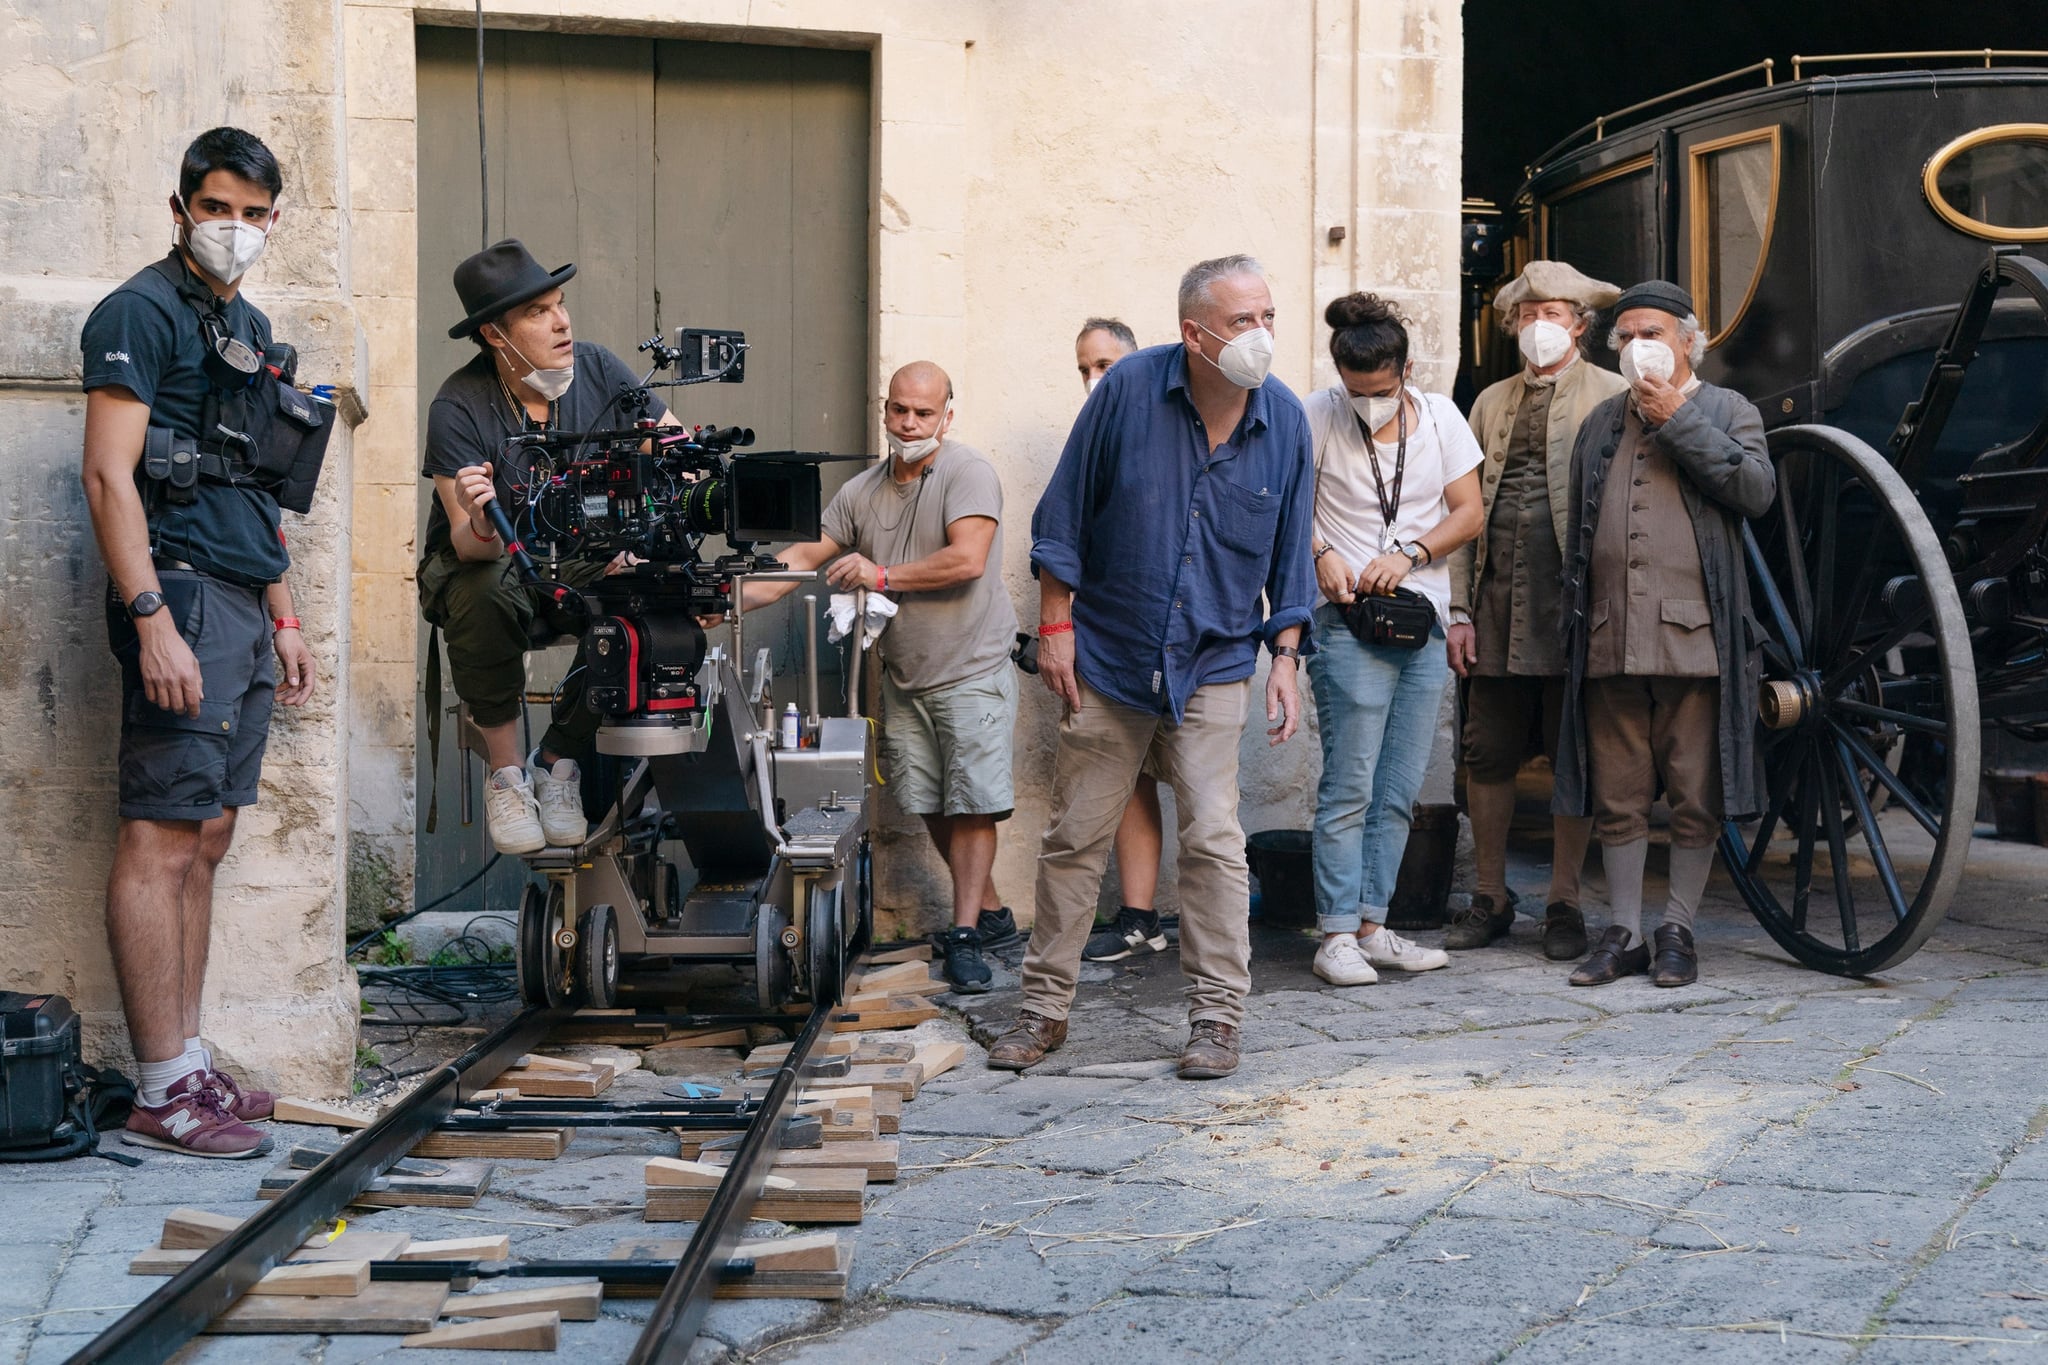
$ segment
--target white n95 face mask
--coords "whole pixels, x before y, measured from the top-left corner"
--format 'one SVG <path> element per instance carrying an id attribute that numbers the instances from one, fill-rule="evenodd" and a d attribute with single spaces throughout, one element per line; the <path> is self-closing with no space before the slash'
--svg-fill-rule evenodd
<path id="1" fill-rule="evenodd" d="M 1370 432 L 1375 432 L 1394 421 L 1400 410 L 1402 395 L 1398 392 L 1392 395 L 1373 397 L 1350 396 L 1350 404 Z"/>
<path id="2" fill-rule="evenodd" d="M 936 435 L 909 442 L 905 441 L 892 432 L 886 434 L 887 445 L 892 456 L 905 464 L 914 464 L 923 460 L 934 452 L 942 442 L 942 438 Z"/>
<path id="3" fill-rule="evenodd" d="M 1220 359 L 1211 361 L 1229 381 L 1241 388 L 1252 389 L 1260 387 L 1268 375 L 1273 358 L 1274 340 L 1271 332 L 1263 327 L 1255 327 L 1225 342 Z M 1197 322 L 1200 329 L 1221 342 L 1225 339 Z"/>
<path id="4" fill-rule="evenodd" d="M 1669 382 L 1675 370 L 1675 357 L 1670 347 L 1661 341 L 1639 339 L 1628 342 L 1620 351 L 1620 369 L 1623 376 L 1632 386 L 1647 378 Z"/>
<path id="5" fill-rule="evenodd" d="M 1572 337 L 1569 331 L 1558 323 L 1545 319 L 1539 319 L 1522 327 L 1517 336 L 1518 347 L 1525 360 L 1536 368 L 1546 368 L 1563 359 L 1572 348 Z"/>
<path id="6" fill-rule="evenodd" d="M 251 224 L 231 219 L 224 219 L 195 222 L 183 199 L 178 199 L 178 205 L 186 223 L 185 238 L 187 247 L 197 264 L 211 276 L 226 284 L 233 284 L 260 258 L 267 244 L 267 231 Z"/>

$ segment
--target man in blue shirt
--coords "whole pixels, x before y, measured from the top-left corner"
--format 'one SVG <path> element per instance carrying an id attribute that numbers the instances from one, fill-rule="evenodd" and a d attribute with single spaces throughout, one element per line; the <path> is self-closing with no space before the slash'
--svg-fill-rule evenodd
<path id="1" fill-rule="evenodd" d="M 1203 262 L 1188 270 L 1179 288 L 1180 343 L 1137 351 L 1110 369 L 1089 397 L 1033 519 L 1032 565 L 1041 587 L 1039 676 L 1065 704 L 1019 1019 L 989 1052 L 991 1067 L 1021 1071 L 1061 1045 L 1106 855 L 1134 781 L 1148 760 L 1174 792 L 1179 818 L 1182 963 L 1189 985 L 1191 1035 L 1179 1061 L 1184 1079 L 1215 1079 L 1236 1070 L 1243 997 L 1249 989 L 1248 874 L 1238 816 L 1238 753 L 1260 641 L 1275 653 L 1265 695 L 1272 744 L 1291 738 L 1298 724 L 1297 666 L 1316 590 L 1309 546 L 1313 483 L 1310 435 L 1302 405 L 1283 384 L 1266 378 L 1272 355 L 1273 302 L 1258 262 L 1240 254 Z"/>

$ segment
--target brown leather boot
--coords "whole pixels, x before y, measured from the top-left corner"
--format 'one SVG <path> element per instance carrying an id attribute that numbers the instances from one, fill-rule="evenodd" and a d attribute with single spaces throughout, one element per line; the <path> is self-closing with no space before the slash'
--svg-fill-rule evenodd
<path id="1" fill-rule="evenodd" d="M 1229 1075 L 1237 1069 L 1240 1060 L 1238 1028 L 1213 1020 L 1201 1020 L 1192 1025 L 1189 1040 L 1180 1057 L 1178 1075 L 1184 1079 L 1218 1079 Z"/>
<path id="2" fill-rule="evenodd" d="M 1655 951 L 1651 982 L 1657 987 L 1678 987 L 1694 983 L 1698 976 L 1696 947 L 1692 933 L 1686 928 L 1675 925 L 1662 925 L 1653 934 Z"/>
<path id="3" fill-rule="evenodd" d="M 1588 941 L 1583 915 L 1577 907 L 1559 901 L 1548 904 L 1541 930 L 1543 950 L 1547 959 L 1555 961 L 1574 960 L 1586 954 Z"/>
<path id="4" fill-rule="evenodd" d="M 1644 972 L 1648 968 L 1649 954 L 1647 946 L 1638 941 L 1633 947 L 1624 947 L 1629 935 L 1627 930 L 1611 925 L 1604 933 L 1588 958 L 1568 978 L 1569 984 L 1576 987 L 1604 985 L 1625 976 Z"/>
<path id="5" fill-rule="evenodd" d="M 1055 1020 L 1024 1009 L 1010 1028 L 990 1047 L 987 1064 L 992 1069 L 1021 1071 L 1042 1061 L 1047 1054 L 1058 1049 L 1067 1040 L 1068 1026 L 1066 1020 Z"/>
<path id="6" fill-rule="evenodd" d="M 1490 895 L 1474 894 L 1467 908 L 1454 912 L 1449 922 L 1444 943 L 1445 948 L 1455 951 L 1475 949 L 1485 947 L 1509 933 L 1516 915 L 1511 903 L 1504 901 L 1497 906 Z"/>

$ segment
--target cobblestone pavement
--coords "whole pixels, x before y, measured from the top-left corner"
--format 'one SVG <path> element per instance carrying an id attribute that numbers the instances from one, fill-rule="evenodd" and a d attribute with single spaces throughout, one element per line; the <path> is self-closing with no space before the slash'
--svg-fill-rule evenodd
<path id="1" fill-rule="evenodd" d="M 1539 953 L 1531 920 L 1496 948 L 1457 954 L 1448 970 L 1334 990 L 1312 977 L 1308 936 L 1258 930 L 1243 1068 L 1224 1082 L 1180 1083 L 1170 1072 L 1185 1033 L 1177 956 L 1086 970 L 1068 1045 L 1022 1078 L 986 1071 L 978 1051 L 905 1110 L 904 1179 L 871 1195 L 846 1305 L 769 1301 L 719 1304 L 696 1355 L 833 1365 L 1016 1361 L 1602 1361 L 2048 1360 L 2048 1030 L 2048 851 L 1980 840 L 1948 922 L 1928 947 L 1878 980 L 1835 979 L 1794 967 L 1716 882 L 1701 920 L 1702 983 L 1661 992 L 1640 979 L 1578 992 Z M 0 1360 L 61 1360 L 154 1284 L 122 1273 L 173 1205 L 247 1211 L 259 1164 L 158 1158 L 134 1172 L 92 1160 L 37 1170 L 0 1167 Z M 519 1256 L 598 1254 L 638 1231 L 639 1167 L 648 1139 L 585 1134 L 559 1162 L 502 1164 L 498 1191 L 465 1213 L 393 1209 L 367 1218 L 423 1236 L 471 1236 L 504 1219 Z M 433 1359 L 385 1337 L 209 1339 L 187 1354 L 203 1361 Z M 599 1323 L 564 1325 L 563 1347 L 588 1362 L 622 1359 L 646 1305 L 612 1300 Z M 994 993 L 958 1004 L 979 1043 L 1016 1008 L 1014 951 Z M 620 1080 L 621 1098 L 664 1083 L 639 1071 Z M 1518 864 L 1516 883 L 1537 892 L 1539 870 Z M 958 1037 L 954 1018 L 919 1031 Z"/>

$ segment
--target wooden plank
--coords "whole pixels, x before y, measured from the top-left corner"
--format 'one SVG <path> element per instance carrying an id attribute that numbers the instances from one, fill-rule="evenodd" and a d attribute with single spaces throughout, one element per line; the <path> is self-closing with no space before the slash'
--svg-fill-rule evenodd
<path id="1" fill-rule="evenodd" d="M 755 1260 L 756 1270 L 751 1276 L 719 1281 L 713 1293 L 717 1299 L 796 1298 L 831 1300 L 844 1299 L 853 1247 L 832 1231 L 740 1244 L 734 1256 Z M 617 1243 L 608 1255 L 610 1259 L 644 1261 L 673 1261 L 680 1258 L 687 1244 L 682 1239 L 628 1239 Z M 611 1290 L 612 1297 L 652 1297 L 660 1293 L 660 1286 L 620 1286 Z M 763 1264 L 763 1256 L 775 1263 Z"/>
<path id="2" fill-rule="evenodd" d="M 361 1294 L 371 1283 L 369 1262 L 360 1260 L 297 1263 L 278 1266 L 263 1276 L 248 1292 L 258 1294 L 321 1296 L 353 1296 Z"/>
<path id="3" fill-rule="evenodd" d="M 537 1053 L 522 1055 L 515 1063 L 511 1070 L 554 1071 L 574 1073 L 590 1069 L 589 1065 L 583 1062 L 559 1058 Z"/>
<path id="4" fill-rule="evenodd" d="M 924 987 L 933 983 L 930 964 L 914 961 L 870 968 L 847 987 L 847 996 L 854 997 L 869 994 L 925 994 Z M 939 983 L 939 990 L 949 989 L 944 983 Z"/>
<path id="5" fill-rule="evenodd" d="M 463 1098 L 463 1103 L 481 1105 L 497 1100 L 516 1099 L 522 1097 L 516 1089 L 508 1087 L 482 1088 L 468 1093 Z"/>
<path id="6" fill-rule="evenodd" d="M 446 1283 L 373 1281 L 362 1293 L 352 1297 L 244 1295 L 204 1329 L 213 1334 L 386 1334 L 427 1332 L 434 1327 L 450 1291 Z"/>
<path id="7" fill-rule="evenodd" d="M 893 1091 L 906 1100 L 914 1100 L 922 1081 L 922 1073 L 915 1064 L 858 1066 L 851 1068 L 844 1080 L 847 1085 L 866 1085 L 878 1092 Z"/>
<path id="8" fill-rule="evenodd" d="M 424 1348 L 508 1351 L 519 1350 L 556 1351 L 559 1344 L 561 1314 L 553 1312 L 530 1312 L 509 1317 L 439 1327 L 405 1336 L 400 1343 L 403 1348 Z"/>
<path id="9" fill-rule="evenodd" d="M 288 1154 L 287 1163 L 294 1169 L 311 1170 L 339 1151 L 342 1144 L 335 1138 L 323 1137 L 294 1145 Z M 417 1177 L 441 1177 L 449 1175 L 451 1167 L 447 1164 L 408 1156 L 395 1162 L 386 1170 L 385 1174 Z"/>
<path id="10" fill-rule="evenodd" d="M 316 1101 L 279 1097 L 275 1100 L 273 1120 L 282 1123 L 296 1123 L 347 1129 L 365 1129 L 380 1116 L 381 1110 L 366 1113 Z"/>
<path id="11" fill-rule="evenodd" d="M 935 955 L 933 945 L 927 940 L 882 946 L 861 955 L 857 960 L 858 965 L 864 966 L 887 965 L 912 961 L 931 962 Z"/>
<path id="12" fill-rule="evenodd" d="M 778 1175 L 813 1169 L 862 1169 L 870 1182 L 891 1183 L 897 1180 L 899 1167 L 899 1139 L 891 1138 L 859 1142 L 828 1143 L 819 1148 L 784 1151 L 777 1154 L 772 1169 Z M 716 1151 L 702 1154 L 699 1164 L 728 1168 L 733 1158 L 730 1152 Z"/>
<path id="13" fill-rule="evenodd" d="M 830 1051 L 824 1055 L 848 1056 L 851 1065 L 903 1063 L 913 1059 L 917 1045 L 901 1039 L 864 1039 L 855 1047 Z M 771 1077 L 786 1061 L 791 1046 L 787 1044 L 771 1044 L 754 1050 L 747 1055 L 741 1069 L 742 1076 L 748 1078 Z M 841 1035 L 846 1038 L 860 1035 Z"/>
<path id="14" fill-rule="evenodd" d="M 701 1160 L 661 1157 L 649 1158 L 644 1170 L 644 1182 L 649 1188 L 661 1187 L 699 1189 L 713 1189 L 723 1180 L 724 1164 L 712 1164 Z M 795 1181 L 771 1175 L 768 1179 L 768 1189 L 790 1189 L 795 1187 Z"/>
<path id="15" fill-rule="evenodd" d="M 378 1177 L 351 1202 L 358 1206 L 368 1208 L 413 1207 L 471 1208 L 488 1188 L 494 1167 L 482 1162 L 452 1162 L 448 1174 L 440 1176 L 412 1176 L 393 1174 Z M 311 1172 L 283 1167 L 263 1176 L 257 1192 L 259 1198 L 270 1199 L 278 1196 Z"/>
<path id="16" fill-rule="evenodd" d="M 874 1094 L 872 1103 L 877 1123 L 878 1137 L 900 1133 L 902 1109 L 906 1097 L 898 1091 L 883 1090 Z"/>
<path id="17" fill-rule="evenodd" d="M 530 1160 L 549 1160 L 559 1158 L 574 1138 L 574 1128 L 537 1128 L 494 1132 L 466 1132 L 438 1131 L 430 1133 L 411 1149 L 414 1156 L 446 1158 L 482 1158 Z"/>
<path id="18" fill-rule="evenodd" d="M 454 1260 L 499 1261 L 509 1259 L 509 1237 L 505 1235 L 423 1241 L 414 1241 L 397 1256 L 397 1260 Z"/>
<path id="19" fill-rule="evenodd" d="M 596 1321 L 605 1290 L 602 1282 L 591 1280 L 555 1283 L 534 1288 L 492 1293 L 471 1293 L 451 1296 L 442 1313 L 449 1317 L 504 1317 L 530 1312 L 552 1311 L 566 1321 Z"/>
<path id="20" fill-rule="evenodd" d="M 243 1220 L 239 1216 L 218 1214 L 187 1207 L 174 1210 L 164 1219 L 159 1244 L 165 1250 L 209 1248 L 239 1226 Z"/>
<path id="21" fill-rule="evenodd" d="M 835 1023 L 835 1030 L 907 1028 L 940 1016 L 939 1008 L 923 997 L 899 995 L 885 996 L 870 995 L 851 998 L 842 1007 L 844 1016 Z"/>
<path id="22" fill-rule="evenodd" d="M 798 1224 L 860 1222 L 867 1181 L 864 1171 L 853 1169 L 794 1170 L 787 1176 L 769 1176 L 769 1187 L 754 1206 L 752 1217 Z M 702 1218 L 715 1191 L 711 1188 L 650 1187 L 646 1191 L 644 1218 L 648 1221 L 694 1221 Z"/>
<path id="23" fill-rule="evenodd" d="M 493 1084 L 517 1089 L 522 1096 L 544 1098 L 593 1098 L 609 1087 L 615 1076 L 614 1067 L 600 1061 L 587 1068 L 579 1065 L 567 1070 L 552 1066 L 534 1069 L 514 1068 L 497 1077 Z"/>
<path id="24" fill-rule="evenodd" d="M 669 1029 L 665 1033 L 666 1043 L 674 1045 L 707 1048 L 730 1047 L 747 1047 L 750 1041 L 750 1035 L 746 1027 L 732 1028 Z"/>
<path id="25" fill-rule="evenodd" d="M 411 1243 L 410 1235 L 404 1232 L 349 1228 L 331 1240 L 325 1235 L 317 1235 L 291 1254 L 288 1259 L 296 1262 L 356 1259 L 370 1261 L 399 1259 Z"/>
<path id="26" fill-rule="evenodd" d="M 913 1059 L 921 1072 L 920 1083 L 926 1083 L 958 1066 L 965 1059 L 966 1047 L 964 1043 L 955 1041 L 930 1043 L 919 1046 Z"/>
<path id="27" fill-rule="evenodd" d="M 551 1036 L 559 1042 L 639 1047 L 658 1043 L 668 1036 L 667 1026 L 659 1021 L 638 1022 L 632 1011 L 618 1012 L 618 1017 L 587 1017 L 581 1014 L 554 1029 Z"/>

